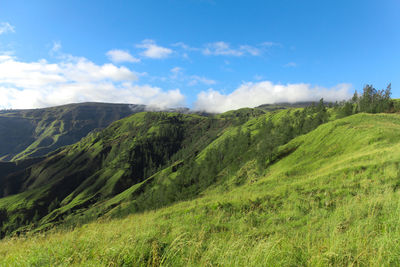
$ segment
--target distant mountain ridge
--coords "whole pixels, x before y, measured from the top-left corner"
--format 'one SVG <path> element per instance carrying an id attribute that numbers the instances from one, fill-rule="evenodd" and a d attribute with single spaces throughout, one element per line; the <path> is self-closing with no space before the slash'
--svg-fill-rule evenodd
<path id="1" fill-rule="evenodd" d="M 155 111 L 176 112 L 184 114 L 196 114 L 206 116 L 211 115 L 206 112 L 197 112 L 184 107 L 180 108 L 157 109 L 145 105 L 127 104 L 101 103 L 99 102 L 85 102 L 38 109 L 28 109 L 0 110 L 0 161 L 6 161 L 22 159 L 28 157 L 38 157 L 43 156 L 63 146 L 75 143 L 92 131 L 98 129 L 103 129 L 113 122 L 139 112 L 148 111 Z M 256 108 L 269 111 L 274 110 L 310 106 L 312 102 L 290 103 L 268 104 L 262 105 Z"/>
<path id="2" fill-rule="evenodd" d="M 72 144 L 78 141 L 92 131 L 96 129 L 102 129 L 108 126 L 112 122 L 136 113 L 144 111 L 147 107 L 144 105 L 122 104 L 98 103 L 86 102 L 88 103 L 71 104 L 41 109 L 13 110 L 6 110 L 0 111 L 0 160 L 14 160 L 26 157 L 35 157 L 42 156 L 60 147 Z"/>
<path id="3" fill-rule="evenodd" d="M 291 103 L 287 102 L 279 102 L 272 104 L 263 104 L 259 106 L 255 107 L 261 109 L 268 111 L 271 111 L 283 109 L 296 108 L 302 108 L 306 107 L 311 106 L 317 102 L 314 101 L 303 101 L 299 102 L 295 102 Z M 324 104 L 328 105 L 332 105 L 334 103 L 324 101 Z"/>

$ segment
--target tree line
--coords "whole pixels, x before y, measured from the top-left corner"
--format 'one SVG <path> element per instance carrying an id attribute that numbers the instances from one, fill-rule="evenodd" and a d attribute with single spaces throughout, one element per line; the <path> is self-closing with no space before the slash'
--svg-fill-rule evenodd
<path id="1" fill-rule="evenodd" d="M 379 90 L 375 89 L 372 85 L 366 85 L 363 89 L 363 91 L 360 95 L 356 90 L 353 96 L 350 100 L 344 101 L 340 103 L 335 103 L 334 108 L 335 110 L 339 111 L 340 116 L 343 117 L 351 115 L 362 112 L 369 113 L 374 113 L 393 112 L 397 110 L 391 97 L 391 84 L 389 84 L 386 89 Z"/>

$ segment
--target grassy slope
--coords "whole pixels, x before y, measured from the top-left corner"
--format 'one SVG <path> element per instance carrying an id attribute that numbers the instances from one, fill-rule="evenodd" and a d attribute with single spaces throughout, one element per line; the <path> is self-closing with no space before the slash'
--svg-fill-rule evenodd
<path id="1" fill-rule="evenodd" d="M 111 265 L 133 264 L 138 265 L 158 264 L 179 266 L 194 265 L 288 266 L 309 265 L 317 266 L 338 265 L 397 265 L 400 261 L 399 191 L 400 183 L 399 166 L 400 152 L 400 118 L 396 115 L 375 115 L 360 114 L 325 124 L 308 134 L 297 138 L 281 148 L 282 154 L 286 151 L 294 151 L 271 166 L 261 175 L 255 171 L 255 162 L 250 160 L 241 169 L 222 184 L 208 189 L 201 198 L 182 202 L 157 210 L 129 216 L 123 219 L 107 220 L 107 215 L 98 221 L 69 231 L 55 230 L 49 233 L 21 238 L 7 238 L 0 243 L 0 264 L 23 265 L 48 265 L 63 264 L 90 265 L 96 264 Z M 248 181 L 240 187 L 231 182 L 238 175 L 246 175 Z"/>
<path id="2" fill-rule="evenodd" d="M 95 203 L 102 209 L 95 208 L 96 212 L 101 214 L 108 210 L 123 200 L 132 196 L 129 192 L 136 193 L 133 189 L 123 192 L 131 185 L 135 188 L 148 181 L 147 177 L 155 172 L 154 168 L 148 173 L 144 173 L 143 166 L 148 165 L 150 157 L 159 164 L 161 168 L 167 167 L 172 161 L 178 161 L 202 151 L 205 147 L 235 121 L 237 112 L 232 112 L 232 118 L 217 118 L 213 119 L 196 115 L 185 115 L 174 113 L 144 113 L 135 114 L 127 118 L 115 122 L 106 129 L 100 132 L 90 134 L 77 143 L 55 152 L 40 162 L 29 167 L 23 171 L 1 179 L 2 185 L 2 196 L 13 195 L 0 199 L 0 210 L 7 210 L 7 216 L 0 217 L 0 226 L 3 233 L 9 233 L 17 229 L 24 231 L 33 226 L 24 227 L 37 214 L 42 228 L 50 226 L 55 222 L 71 215 L 80 214 Z M 48 210 L 49 204 L 57 199 L 60 203 L 56 210 Z M 242 116 L 247 118 L 263 114 L 261 110 L 254 113 L 247 113 Z M 150 146 L 163 147 L 164 150 L 155 151 Z M 11 165 L 0 166 L 1 168 L 13 170 Z M 177 134 L 175 138 L 173 131 Z"/>
<path id="3" fill-rule="evenodd" d="M 137 112 L 144 110 L 144 106 L 136 105 L 119 104 L 97 103 L 83 103 L 79 104 L 73 104 L 41 109 L 0 111 L 0 140 L 2 141 L 0 145 L 0 160 L 15 160 L 30 157 L 42 156 L 60 147 L 75 143 L 94 129 L 106 127 L 112 122 Z"/>

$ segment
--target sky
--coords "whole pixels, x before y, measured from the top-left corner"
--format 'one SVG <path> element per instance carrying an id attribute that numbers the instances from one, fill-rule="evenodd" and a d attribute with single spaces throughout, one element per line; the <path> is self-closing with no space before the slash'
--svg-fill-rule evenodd
<path id="1" fill-rule="evenodd" d="M 342 100 L 350 97 L 356 89 L 359 93 L 366 84 L 371 84 L 378 89 L 384 89 L 388 84 L 392 84 L 392 97 L 400 98 L 400 0 L 394 0 L 328 0 L 324 1 L 298 0 L 261 1 L 251 0 L 198 0 L 94 1 L 88 0 L 42 1 L 0 0 L 0 109 L 38 108 L 86 101 L 143 104 L 160 108 L 187 106 L 192 109 L 219 112 L 245 107 L 253 107 L 268 103 L 306 101 L 324 99 L 330 101 Z"/>

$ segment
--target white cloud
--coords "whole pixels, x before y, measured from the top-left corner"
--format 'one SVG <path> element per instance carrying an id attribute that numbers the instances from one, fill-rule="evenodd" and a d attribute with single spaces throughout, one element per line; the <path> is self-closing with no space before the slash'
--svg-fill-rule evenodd
<path id="1" fill-rule="evenodd" d="M 293 62 L 290 62 L 286 64 L 285 63 L 284 67 L 297 67 L 297 63 Z"/>
<path id="2" fill-rule="evenodd" d="M 170 70 L 171 74 L 169 77 L 171 79 L 178 82 L 185 83 L 189 86 L 194 86 L 200 84 L 211 85 L 216 84 L 216 81 L 202 76 L 194 75 L 187 75 L 184 73 L 184 69 L 180 67 L 175 67 Z"/>
<path id="3" fill-rule="evenodd" d="M 115 63 L 129 62 L 134 63 L 141 61 L 139 59 L 134 57 L 128 52 L 127 51 L 114 49 L 107 52 L 106 54 L 111 61 Z"/>
<path id="4" fill-rule="evenodd" d="M 241 45 L 240 48 L 241 51 L 246 52 L 251 55 L 253 56 L 257 56 L 261 54 L 260 49 L 257 48 L 252 46 L 246 45 Z"/>
<path id="5" fill-rule="evenodd" d="M 228 43 L 220 41 L 220 42 L 211 43 L 206 45 L 206 47 L 203 51 L 203 54 L 208 55 L 217 55 L 236 56 L 242 56 L 243 54 L 243 52 L 239 50 L 232 49 Z"/>
<path id="6" fill-rule="evenodd" d="M 53 45 L 51 49 L 51 52 L 58 52 L 61 48 L 62 46 L 60 42 L 59 41 L 55 41 L 54 43 L 53 41 Z"/>
<path id="7" fill-rule="evenodd" d="M 0 35 L 5 33 L 12 32 L 12 33 L 15 32 L 15 27 L 10 24 L 7 22 L 1 22 L 0 25 Z"/>
<path id="8" fill-rule="evenodd" d="M 13 58 L 13 56 L 9 54 L 0 54 L 0 63 L 4 61 L 12 60 Z"/>
<path id="9" fill-rule="evenodd" d="M 259 81 L 263 79 L 263 76 L 258 74 L 254 75 L 253 79 L 254 77 L 254 81 L 255 80 Z"/>
<path id="10" fill-rule="evenodd" d="M 280 46 L 282 45 L 279 43 L 268 41 L 266 42 L 261 43 L 261 46 L 267 47 Z"/>
<path id="11" fill-rule="evenodd" d="M 215 80 L 207 79 L 207 78 L 195 75 L 189 76 L 190 80 L 188 84 L 189 86 L 193 86 L 199 84 L 197 83 L 201 83 L 207 85 L 211 85 L 216 84 L 216 82 Z"/>
<path id="12" fill-rule="evenodd" d="M 184 70 L 180 67 L 175 67 L 170 70 L 170 71 L 175 74 L 178 73 L 182 72 Z"/>
<path id="13" fill-rule="evenodd" d="M 138 85 L 134 83 L 137 79 L 137 74 L 125 67 L 119 67 L 112 64 L 97 65 L 85 58 L 67 57 L 56 63 L 50 63 L 45 60 L 40 60 L 36 62 L 27 62 L 19 61 L 8 55 L 0 55 L 0 108 L 37 108 L 77 102 L 91 101 L 102 102 L 113 102 L 139 104 L 146 104 L 162 108 L 180 106 L 184 105 L 184 97 L 178 89 L 165 91 L 160 88 L 147 85 Z"/>
<path id="14" fill-rule="evenodd" d="M 192 47 L 182 42 L 178 42 L 173 44 L 172 45 L 172 46 L 177 47 L 179 47 L 183 49 L 183 50 L 190 51 L 198 51 L 201 49 L 194 47 Z"/>
<path id="15" fill-rule="evenodd" d="M 155 59 L 159 59 L 168 57 L 169 55 L 173 53 L 173 50 L 160 46 L 158 46 L 155 42 L 155 41 L 148 39 L 144 40 L 143 40 L 141 44 L 136 45 L 137 49 L 138 48 L 146 49 L 141 53 L 142 56 Z"/>
<path id="16" fill-rule="evenodd" d="M 231 48 L 230 44 L 222 41 L 218 41 L 220 42 L 216 42 L 207 44 L 203 50 L 203 54 L 206 55 L 212 55 L 233 56 L 237 56 L 237 57 L 245 55 L 259 56 L 261 54 L 261 50 L 253 46 L 247 45 L 240 45 L 238 49 Z"/>
<path id="17" fill-rule="evenodd" d="M 340 84 L 332 88 L 314 87 L 308 84 L 289 84 L 285 85 L 277 84 L 267 81 L 255 83 L 246 83 L 242 85 L 230 94 L 222 94 L 216 90 L 210 89 L 207 91 L 203 91 L 197 95 L 197 100 L 194 105 L 196 110 L 204 110 L 210 112 L 224 112 L 230 110 L 246 107 L 255 107 L 263 104 L 267 104 L 283 102 L 288 102 L 290 103 L 302 101 L 317 101 L 322 98 L 327 101 L 333 101 L 347 99 L 351 96 L 350 91 L 351 85 L 347 84 Z"/>
<path id="18" fill-rule="evenodd" d="M 175 67 L 170 70 L 172 74 L 170 77 L 172 78 L 170 79 L 178 79 L 178 77 L 182 76 L 183 70 L 181 67 Z"/>
<path id="19" fill-rule="evenodd" d="M 182 42 L 178 42 L 173 44 L 170 46 L 177 47 L 176 51 L 177 50 L 178 51 L 180 47 L 181 52 L 180 50 L 178 53 L 185 59 L 188 60 L 190 60 L 189 52 L 192 52 L 196 51 L 196 52 L 201 50 L 200 48 L 192 47 Z"/>
<path id="20" fill-rule="evenodd" d="M 220 41 L 204 44 L 202 48 L 194 47 L 182 42 L 178 42 L 171 45 L 174 47 L 180 48 L 183 52 L 182 56 L 185 58 L 189 58 L 188 52 L 200 51 L 203 55 L 227 56 L 233 56 L 238 57 L 246 55 L 257 56 L 261 55 L 270 48 L 274 46 L 281 46 L 281 44 L 274 42 L 264 42 L 255 46 L 249 45 L 240 45 L 236 48 L 231 46 L 228 42 Z"/>

